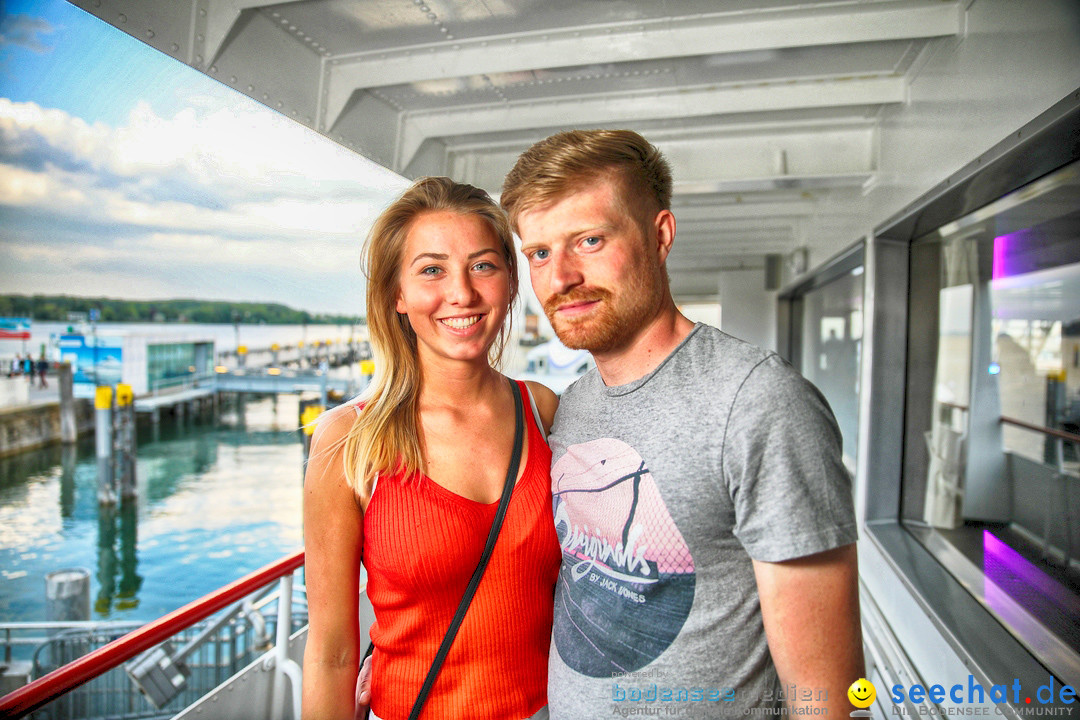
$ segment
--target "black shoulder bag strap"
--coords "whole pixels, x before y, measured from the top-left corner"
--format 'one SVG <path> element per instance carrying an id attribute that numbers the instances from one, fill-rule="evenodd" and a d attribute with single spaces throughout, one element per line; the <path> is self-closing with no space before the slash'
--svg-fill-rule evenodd
<path id="1" fill-rule="evenodd" d="M 515 382 L 511 380 L 515 407 L 515 434 L 511 458 L 501 498 L 486 543 L 483 553 L 473 574 L 431 666 L 409 716 L 409 720 L 417 720 L 423 706 L 454 640 L 484 573 L 495 545 L 515 484 L 521 457 L 524 433 L 523 406 L 519 388 Z"/>

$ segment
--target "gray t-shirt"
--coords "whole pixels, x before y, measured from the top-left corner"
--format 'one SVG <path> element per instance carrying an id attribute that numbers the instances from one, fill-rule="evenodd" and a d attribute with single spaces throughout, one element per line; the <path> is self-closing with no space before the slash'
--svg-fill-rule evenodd
<path id="1" fill-rule="evenodd" d="M 607 387 L 594 368 L 564 392 L 551 434 L 553 503 L 563 559 L 556 590 L 552 646 L 549 662 L 549 701 L 552 720 L 580 720 L 642 714 L 648 707 L 685 718 L 743 715 L 746 708 L 776 706 L 793 692 L 801 696 L 818 688 L 781 688 L 767 646 L 751 559 L 774 562 L 801 557 L 855 542 L 856 535 L 850 479 L 841 461 L 841 434 L 820 392 L 779 357 L 700 323 L 660 366 L 646 376 L 623 386 Z"/>

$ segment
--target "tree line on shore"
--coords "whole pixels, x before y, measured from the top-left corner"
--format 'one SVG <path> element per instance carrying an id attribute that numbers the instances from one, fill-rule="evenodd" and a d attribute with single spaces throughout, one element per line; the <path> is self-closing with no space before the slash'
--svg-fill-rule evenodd
<path id="1" fill-rule="evenodd" d="M 81 316 L 89 317 L 91 310 L 97 310 L 99 322 L 181 322 L 227 324 L 233 323 L 282 324 L 351 324 L 364 321 L 356 316 L 321 314 L 315 314 L 276 303 L 226 302 L 189 299 L 157 300 L 132 300 L 98 297 L 79 297 L 63 295 L 25 295 L 8 294 L 0 296 L 0 317 L 25 317 L 40 321 L 71 321 Z"/>

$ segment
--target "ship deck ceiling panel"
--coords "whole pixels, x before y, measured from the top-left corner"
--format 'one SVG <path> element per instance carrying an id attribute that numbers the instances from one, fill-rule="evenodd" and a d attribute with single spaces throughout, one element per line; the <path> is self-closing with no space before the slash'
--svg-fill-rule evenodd
<path id="1" fill-rule="evenodd" d="M 910 101 L 910 85 L 927 58 L 963 39 L 965 2 L 957 0 L 419 0 L 70 0 L 73 4 L 276 111 L 405 176 L 448 174 L 496 193 L 519 152 L 555 131 L 573 128 L 633 127 L 666 152 L 674 169 L 679 238 L 690 254 L 676 255 L 702 267 L 723 267 L 718 258 L 792 251 L 833 227 L 852 227 L 857 197 L 878 183 L 880 122 Z M 700 271 L 684 287 L 702 287 Z"/>
<path id="2" fill-rule="evenodd" d="M 806 129 L 834 129 L 853 126 L 873 129 L 876 125 L 880 106 L 854 105 L 853 106 L 805 108 L 798 113 L 768 111 L 748 113 L 717 114 L 708 116 L 671 118 L 636 122 L 634 128 L 648 136 L 650 140 L 663 148 L 678 144 L 695 144 L 719 136 L 777 136 Z M 466 152 L 476 154 L 491 154 L 506 153 L 514 158 L 537 140 L 535 131 L 527 130 L 498 130 L 486 133 L 478 138 L 476 134 L 452 134 L 441 138 L 450 152 Z M 602 122 L 584 123 L 575 126 L 581 129 L 610 127 L 610 123 Z"/>
<path id="3" fill-rule="evenodd" d="M 845 40 L 856 42 L 861 38 L 887 39 L 908 35 L 942 34 L 943 22 L 947 31 L 952 3 L 936 3 L 907 0 L 879 0 L 875 2 L 715 2 L 708 0 L 689 2 L 620 1 L 532 0 L 528 2 L 411 0 L 315 0 L 290 3 L 245 3 L 284 21 L 319 39 L 336 57 L 392 51 L 451 40 L 464 44 L 476 40 L 548 33 L 549 39 L 564 32 L 585 42 L 594 34 L 617 34 L 624 29 L 644 39 L 660 30 L 669 31 L 685 28 L 729 29 L 734 36 L 750 23 L 758 33 L 731 43 L 735 47 L 751 45 L 831 44 Z M 790 26 L 806 26 L 820 22 L 822 30 L 790 36 Z"/>
<path id="4" fill-rule="evenodd" d="M 379 88 L 380 95 L 406 112 L 444 108 L 448 106 L 509 101 L 541 101 L 551 98 L 647 91 L 755 84 L 779 84 L 876 77 L 895 77 L 903 73 L 897 67 L 910 61 L 912 42 L 849 45 L 843 57 L 826 48 L 804 48 L 737 54 L 742 57 L 713 56 L 682 58 L 676 61 L 651 60 L 547 69 L 525 72 L 476 75 L 434 79 Z"/>

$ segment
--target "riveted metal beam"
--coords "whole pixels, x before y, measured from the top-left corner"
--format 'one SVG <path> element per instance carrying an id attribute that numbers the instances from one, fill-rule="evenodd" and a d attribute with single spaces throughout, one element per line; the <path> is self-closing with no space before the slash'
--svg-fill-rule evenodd
<path id="1" fill-rule="evenodd" d="M 767 236 L 724 237 L 718 236 L 707 240 L 703 239 L 692 239 L 680 238 L 677 234 L 671 257 L 675 257 L 675 248 L 682 247 L 699 255 L 707 254 L 711 256 L 786 253 L 796 248 L 800 244 L 795 237 L 779 235 Z"/>
<path id="2" fill-rule="evenodd" d="M 191 63 L 191 58 L 199 51 L 194 48 L 195 16 L 199 0 L 178 1 L 166 4 L 154 4 L 140 0 L 68 0 L 74 5 L 133 37 L 182 62 Z"/>
<path id="3" fill-rule="evenodd" d="M 205 15 L 205 39 L 203 44 L 205 53 L 205 66 L 209 67 L 219 59 L 225 42 L 231 30 L 239 19 L 243 11 L 250 9 L 273 6 L 291 1 L 289 0 L 204 0 L 205 7 L 199 11 Z"/>
<path id="4" fill-rule="evenodd" d="M 572 66 L 801 47 L 948 36 L 961 31 L 961 2 L 928 3 L 923 0 L 897 0 L 861 5 L 823 5 L 749 14 L 742 12 L 723 12 L 662 19 L 617 22 L 573 28 L 558 28 L 334 56 L 325 121 L 332 127 L 353 93 L 366 88 L 476 75 L 508 73 Z"/>
<path id="5" fill-rule="evenodd" d="M 740 193 L 763 192 L 777 190 L 804 189 L 860 188 L 874 177 L 874 173 L 847 173 L 831 175 L 777 175 L 760 177 L 734 178 L 685 182 L 675 181 L 674 194 L 731 193 Z"/>
<path id="6" fill-rule="evenodd" d="M 796 239 L 801 226 L 798 222 L 790 225 L 770 228 L 743 228 L 739 230 L 731 229 L 725 224 L 695 233 L 679 232 L 677 229 L 676 238 L 678 246 L 686 250 L 700 251 L 704 250 L 713 251 L 722 244 L 741 244 L 752 243 L 755 248 L 758 244 L 771 242 L 790 243 Z"/>
<path id="7" fill-rule="evenodd" d="M 672 211 L 675 215 L 679 231 L 698 222 L 709 222 L 761 217 L 768 218 L 779 218 L 807 216 L 815 212 L 816 204 L 808 200 L 788 200 L 790 201 L 722 203 L 718 201 L 708 205 L 688 206 L 673 203 Z"/>
<path id="8" fill-rule="evenodd" d="M 710 182 L 748 178 L 799 178 L 808 176 L 859 174 L 861 179 L 876 169 L 878 161 L 874 127 L 869 121 L 809 124 L 794 117 L 781 124 L 775 117 L 765 126 L 740 125 L 732 128 L 718 124 L 705 128 L 685 128 L 680 135 L 669 131 L 646 134 L 669 159 L 675 178 L 681 183 Z M 545 128 L 524 138 L 517 135 L 512 143 L 500 143 L 485 135 L 471 136 L 465 143 L 458 137 L 445 144 L 447 163 L 439 171 L 491 190 L 498 189 L 507 170 L 523 151 L 546 134 Z M 406 174 L 414 177 L 410 164 Z"/>
<path id="9" fill-rule="evenodd" d="M 740 270 L 763 270 L 765 266 L 764 255 L 769 253 L 762 253 L 755 257 L 741 256 L 742 259 L 730 259 L 727 254 L 696 258 L 675 260 L 673 255 L 669 256 L 665 264 L 667 270 L 673 274 L 704 272 L 713 273 Z"/>
<path id="10" fill-rule="evenodd" d="M 736 113 L 791 110 L 849 105 L 876 105 L 898 103 L 905 101 L 907 85 L 904 77 L 881 76 L 709 86 L 693 88 L 669 88 L 603 95 L 565 96 L 540 102 L 527 101 L 471 106 L 405 113 L 397 155 L 399 168 L 406 167 L 425 139 L 454 135 L 512 130 L 572 127 L 592 123 L 603 117 L 607 123 L 624 123 Z"/>

